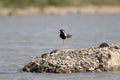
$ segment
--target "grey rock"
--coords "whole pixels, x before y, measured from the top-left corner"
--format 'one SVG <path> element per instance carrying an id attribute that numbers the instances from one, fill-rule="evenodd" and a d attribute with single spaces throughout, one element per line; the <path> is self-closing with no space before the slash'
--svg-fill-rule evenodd
<path id="1" fill-rule="evenodd" d="M 54 50 L 49 53 L 46 53 L 38 57 L 37 57 L 33 60 L 27 64 L 23 67 L 23 71 L 30 72 L 37 72 L 41 73 L 45 72 L 50 73 L 67 73 L 84 72 L 96 72 L 113 71 L 119 71 L 120 69 L 120 45 L 109 45 L 106 43 L 102 43 L 101 46 L 92 48 L 78 49 L 66 49 Z"/>

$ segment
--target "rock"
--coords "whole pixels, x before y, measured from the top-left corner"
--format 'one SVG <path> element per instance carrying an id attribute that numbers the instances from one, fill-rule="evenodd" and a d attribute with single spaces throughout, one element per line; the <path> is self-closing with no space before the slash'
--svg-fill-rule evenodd
<path id="1" fill-rule="evenodd" d="M 99 47 L 80 49 L 66 49 L 54 50 L 49 53 L 46 53 L 38 57 L 37 57 L 33 60 L 27 64 L 23 67 L 23 71 L 30 72 L 37 72 L 41 73 L 45 72 L 50 73 L 67 73 L 84 72 L 96 72 L 113 71 L 119 71 L 120 69 L 120 45 L 109 45 L 106 43 L 102 43 Z"/>
<path id="2" fill-rule="evenodd" d="M 99 47 L 109 47 L 109 44 L 107 43 L 101 43 Z"/>

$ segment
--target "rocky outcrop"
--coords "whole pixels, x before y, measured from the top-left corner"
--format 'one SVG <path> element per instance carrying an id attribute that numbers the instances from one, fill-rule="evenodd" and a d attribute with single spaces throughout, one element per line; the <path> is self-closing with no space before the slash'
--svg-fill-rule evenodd
<path id="1" fill-rule="evenodd" d="M 82 49 L 67 49 L 53 50 L 52 52 L 43 54 L 39 57 L 37 57 L 33 60 L 24 66 L 23 71 L 32 72 L 37 72 L 42 73 L 40 72 L 57 73 L 67 73 L 84 72 L 95 72 L 112 71 L 119 71 L 120 69 L 120 45 L 108 45 L 107 43 L 103 43 L 98 47 L 94 47 Z"/>

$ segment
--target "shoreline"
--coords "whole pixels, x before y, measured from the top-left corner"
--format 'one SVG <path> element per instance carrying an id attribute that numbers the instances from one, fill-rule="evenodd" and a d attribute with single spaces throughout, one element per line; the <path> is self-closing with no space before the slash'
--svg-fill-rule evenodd
<path id="1" fill-rule="evenodd" d="M 60 7 L 51 6 L 47 7 L 32 7 L 20 8 L 14 9 L 16 8 L 0 8 L 0 16 L 27 16 L 42 15 L 60 15 L 75 14 L 120 14 L 120 6 L 88 6 L 74 7 Z"/>

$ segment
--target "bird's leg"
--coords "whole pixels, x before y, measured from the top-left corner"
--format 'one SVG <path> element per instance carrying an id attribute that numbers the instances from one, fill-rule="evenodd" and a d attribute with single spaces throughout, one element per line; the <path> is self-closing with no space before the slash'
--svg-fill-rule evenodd
<path id="1" fill-rule="evenodd" d="M 66 45 L 65 43 L 67 49 L 68 47 L 68 39 L 66 39 Z"/>
<path id="2" fill-rule="evenodd" d="M 64 39 L 62 39 L 62 45 L 63 47 L 62 48 L 64 49 Z"/>
<path id="3" fill-rule="evenodd" d="M 64 38 L 63 40 L 63 43 L 62 43 L 64 47 Z"/>
<path id="4" fill-rule="evenodd" d="M 68 48 L 67 39 L 65 41 L 63 38 L 63 48 Z"/>

